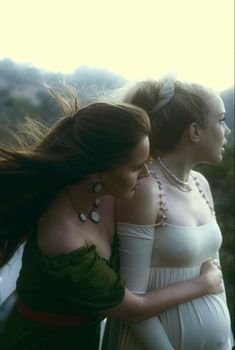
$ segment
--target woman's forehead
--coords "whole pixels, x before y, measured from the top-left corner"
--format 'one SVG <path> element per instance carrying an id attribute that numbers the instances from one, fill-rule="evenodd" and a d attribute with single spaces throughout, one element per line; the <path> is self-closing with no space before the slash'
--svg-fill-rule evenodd
<path id="1" fill-rule="evenodd" d="M 224 104 L 222 98 L 218 95 L 214 95 L 209 98 L 208 100 L 209 114 L 219 114 L 217 115 L 224 114 L 226 112 Z"/>
<path id="2" fill-rule="evenodd" d="M 141 140 L 136 146 L 131 153 L 131 157 L 132 159 L 145 158 L 145 155 L 147 158 L 149 151 L 149 139 L 147 136 Z"/>

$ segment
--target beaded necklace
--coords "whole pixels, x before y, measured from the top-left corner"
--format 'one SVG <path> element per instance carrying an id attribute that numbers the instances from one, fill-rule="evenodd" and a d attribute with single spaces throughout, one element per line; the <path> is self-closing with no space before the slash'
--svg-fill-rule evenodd
<path id="1" fill-rule="evenodd" d="M 167 222 L 167 215 L 166 215 L 168 210 L 166 206 L 166 199 L 165 201 L 166 194 L 164 190 L 164 187 L 158 175 L 154 171 L 150 171 L 150 173 L 156 181 L 158 183 L 159 189 L 159 194 L 160 206 L 159 213 L 160 223 L 159 221 L 160 226 L 166 226 Z M 201 188 L 200 184 L 196 176 L 193 176 L 193 179 L 197 188 L 199 192 L 206 202 L 210 210 L 212 215 L 215 216 L 215 212 L 212 206 L 205 193 Z"/>
<path id="2" fill-rule="evenodd" d="M 78 211 L 67 188 L 65 188 L 65 191 L 74 209 L 77 214 L 79 220 L 84 223 L 88 219 L 94 223 L 98 224 L 100 221 L 100 217 L 99 213 L 98 213 L 94 210 L 99 207 L 100 203 L 100 199 L 98 198 L 93 202 L 91 211 L 86 212 Z"/>

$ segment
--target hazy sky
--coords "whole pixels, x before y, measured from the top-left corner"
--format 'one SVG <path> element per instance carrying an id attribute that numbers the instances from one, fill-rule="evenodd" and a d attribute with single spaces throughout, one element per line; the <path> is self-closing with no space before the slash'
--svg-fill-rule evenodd
<path id="1" fill-rule="evenodd" d="M 0 22 L 0 59 L 8 57 L 17 62 L 27 62 L 37 67 L 53 71 L 68 73 L 72 71 L 82 64 L 103 68 L 122 75 L 129 79 L 140 79 L 148 77 L 158 78 L 169 71 L 174 71 L 180 79 L 191 80 L 206 84 L 216 89 L 221 90 L 234 85 L 234 0 L 0 0 L 1 17 Z"/>

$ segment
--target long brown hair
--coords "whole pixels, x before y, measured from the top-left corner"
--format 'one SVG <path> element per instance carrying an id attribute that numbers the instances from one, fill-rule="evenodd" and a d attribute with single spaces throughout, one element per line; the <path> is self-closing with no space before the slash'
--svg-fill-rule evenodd
<path id="1" fill-rule="evenodd" d="M 32 227 L 38 220 L 56 194 L 65 186 L 80 182 L 86 175 L 101 171 L 108 171 L 129 159 L 130 154 L 139 141 L 150 133 L 150 124 L 146 113 L 140 108 L 124 104 L 100 103 L 91 104 L 82 108 L 78 108 L 76 112 L 61 119 L 34 143 L 22 150 L 12 148 L 0 147 L 0 266 L 6 263 L 13 254 L 18 246 L 26 237 Z"/>

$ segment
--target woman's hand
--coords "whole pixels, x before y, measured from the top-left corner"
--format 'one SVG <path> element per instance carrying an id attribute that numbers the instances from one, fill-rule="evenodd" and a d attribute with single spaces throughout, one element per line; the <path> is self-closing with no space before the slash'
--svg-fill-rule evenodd
<path id="1" fill-rule="evenodd" d="M 205 284 L 205 288 L 207 289 L 208 293 L 217 294 L 218 294 L 224 291 L 223 278 L 223 277 L 219 263 L 218 259 L 211 259 L 202 264 L 200 275 L 201 280 L 203 280 Z"/>

